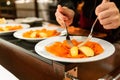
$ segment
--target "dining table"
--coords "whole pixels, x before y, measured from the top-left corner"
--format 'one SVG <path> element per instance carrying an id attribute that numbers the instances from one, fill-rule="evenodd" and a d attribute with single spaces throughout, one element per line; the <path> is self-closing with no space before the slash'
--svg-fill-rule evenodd
<path id="1" fill-rule="evenodd" d="M 3 66 L 13 74 L 20 80 L 120 80 L 120 41 L 117 42 L 113 44 L 115 47 L 116 45 L 114 54 L 104 59 L 96 61 L 86 62 L 81 63 L 77 62 L 76 63 L 62 62 L 49 59 L 42 56 L 36 53 L 35 49 L 34 49 L 37 42 L 31 42 L 24 40 L 16 38 L 12 35 L 11 34 L 9 35 L 0 35 L 0 65 L 2 65 Z"/>

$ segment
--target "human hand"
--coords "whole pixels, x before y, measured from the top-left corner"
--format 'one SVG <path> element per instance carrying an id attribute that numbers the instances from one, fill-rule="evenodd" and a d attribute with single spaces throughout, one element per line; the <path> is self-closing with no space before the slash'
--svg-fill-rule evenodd
<path id="1" fill-rule="evenodd" d="M 55 13 L 56 19 L 58 23 L 62 26 L 64 26 L 63 20 L 65 22 L 68 27 L 73 21 L 74 15 L 75 14 L 74 11 L 66 7 L 61 7 L 63 6 L 59 5 L 58 6 Z"/>
<path id="2" fill-rule="evenodd" d="M 119 27 L 120 25 L 120 14 L 119 10 L 116 6 L 114 2 L 107 2 L 106 0 L 102 0 L 104 1 L 98 6 L 97 7 L 95 11 L 95 12 L 98 17 L 100 24 L 103 25 L 104 28 L 107 29 L 115 29 Z"/>

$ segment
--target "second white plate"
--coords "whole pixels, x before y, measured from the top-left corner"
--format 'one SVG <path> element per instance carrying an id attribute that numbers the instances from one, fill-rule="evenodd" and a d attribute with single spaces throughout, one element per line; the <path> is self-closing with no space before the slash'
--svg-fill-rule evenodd
<path id="1" fill-rule="evenodd" d="M 24 33 L 31 30 L 40 30 L 44 28 L 48 30 L 57 30 L 59 32 L 63 31 L 63 28 L 55 27 L 33 27 L 35 28 L 31 28 L 18 31 L 13 34 L 14 37 L 25 40 L 32 42 L 37 42 L 44 39 L 48 39 L 46 38 L 27 38 L 23 37 L 23 33 Z M 60 33 L 60 35 L 61 35 L 61 34 Z"/>

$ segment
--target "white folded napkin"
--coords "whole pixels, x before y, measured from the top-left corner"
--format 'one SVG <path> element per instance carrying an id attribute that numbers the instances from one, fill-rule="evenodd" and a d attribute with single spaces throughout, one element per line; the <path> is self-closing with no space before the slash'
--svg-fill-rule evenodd
<path id="1" fill-rule="evenodd" d="M 6 69 L 1 65 L 0 66 L 0 80 L 20 80 L 18 78 Z"/>

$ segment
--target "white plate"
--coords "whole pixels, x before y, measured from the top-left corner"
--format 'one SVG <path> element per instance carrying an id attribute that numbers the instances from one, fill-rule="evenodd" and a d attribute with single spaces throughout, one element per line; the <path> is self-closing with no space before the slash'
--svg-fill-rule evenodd
<path id="1" fill-rule="evenodd" d="M 43 18 L 30 17 L 26 17 L 28 18 L 19 18 L 15 19 L 15 22 L 18 23 L 31 23 L 37 21 L 43 21 Z"/>
<path id="2" fill-rule="evenodd" d="M 31 26 L 27 24 L 14 24 L 8 23 L 10 24 L 0 24 L 0 27 L 13 26 L 17 25 L 21 25 L 23 28 L 24 29 L 29 28 Z M 7 35 L 11 34 L 16 31 L 20 31 L 18 30 L 12 30 L 10 31 L 2 31 L 1 30 L 0 35 Z"/>
<path id="3" fill-rule="evenodd" d="M 43 19 L 41 18 L 32 17 L 28 17 L 24 19 L 23 18 L 22 23 L 31 23 L 37 21 L 43 21 Z"/>
<path id="4" fill-rule="evenodd" d="M 63 31 L 63 28 L 55 27 L 33 27 L 35 28 L 31 28 L 18 31 L 13 34 L 14 36 L 14 37 L 25 40 L 32 42 L 37 42 L 41 40 L 45 39 L 47 38 L 27 38 L 23 37 L 23 33 L 24 33 L 31 30 L 40 30 L 44 28 L 48 30 L 57 30 L 59 32 Z"/>
<path id="5" fill-rule="evenodd" d="M 114 53 L 115 49 L 113 45 L 110 43 L 104 40 L 96 38 L 92 38 L 94 39 L 90 40 L 98 43 L 104 48 L 104 52 L 96 56 L 91 57 L 87 58 L 65 58 L 56 56 L 46 51 L 45 46 L 51 45 L 53 43 L 57 41 L 61 41 L 61 42 L 66 39 L 65 38 L 64 36 L 57 36 L 59 37 L 54 37 L 38 42 L 35 46 L 35 51 L 40 55 L 46 58 L 53 60 L 62 62 L 77 63 L 90 62 L 99 60 L 104 59 L 110 56 Z M 86 37 L 78 36 L 71 36 L 71 38 L 73 38 L 79 41 L 83 41 Z"/>

